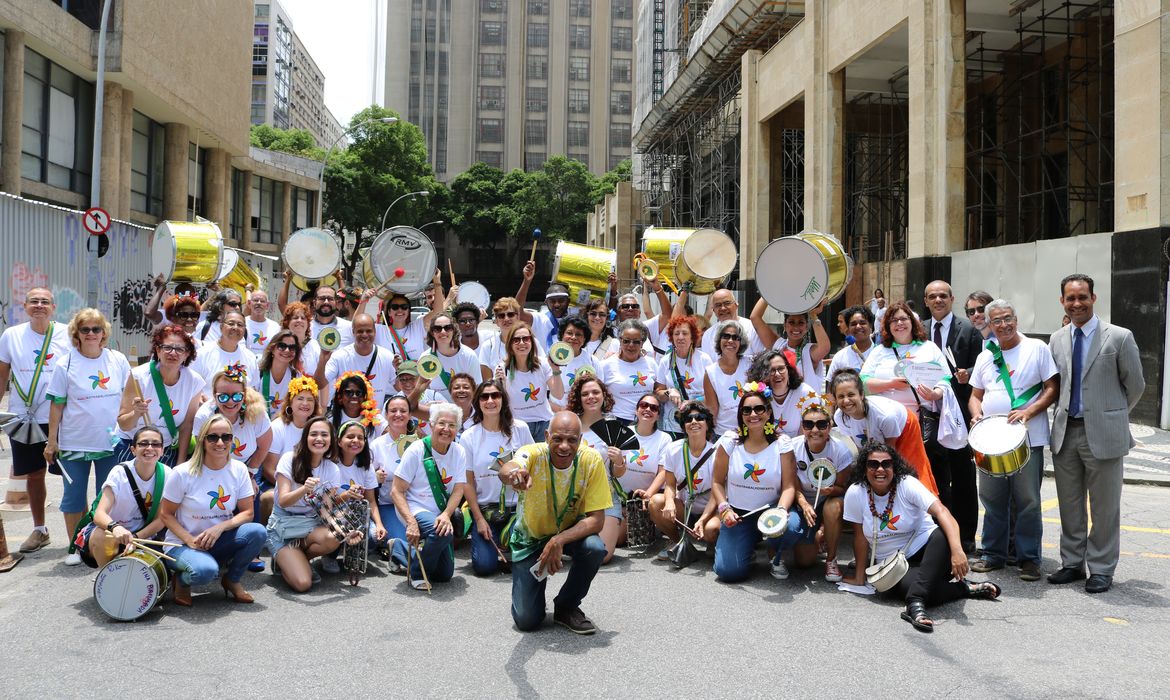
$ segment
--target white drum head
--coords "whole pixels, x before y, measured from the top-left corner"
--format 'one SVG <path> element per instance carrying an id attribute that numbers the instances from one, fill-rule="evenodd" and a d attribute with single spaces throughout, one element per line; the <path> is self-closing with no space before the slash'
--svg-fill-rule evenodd
<path id="1" fill-rule="evenodd" d="M 994 455 L 1006 453 L 1014 449 L 1026 440 L 1027 428 L 1025 423 L 1009 423 L 1006 415 L 999 414 L 986 416 L 973 426 L 969 432 L 969 444 L 971 448 L 980 453 Z"/>
<path id="2" fill-rule="evenodd" d="M 682 247 L 681 255 L 690 270 L 701 277 L 708 279 L 723 279 L 735 269 L 737 261 L 737 252 L 734 242 L 726 234 L 714 229 L 700 229 L 687 238 Z"/>
<path id="3" fill-rule="evenodd" d="M 233 271 L 239 260 L 239 256 L 236 250 L 228 248 L 224 248 L 222 252 L 222 259 L 217 276 L 217 280 L 221 280 L 227 276 Z"/>
<path id="4" fill-rule="evenodd" d="M 773 538 L 781 536 L 786 531 L 787 525 L 787 519 L 783 511 L 779 508 L 770 508 L 762 512 L 757 522 L 758 530 L 766 537 Z"/>
<path id="5" fill-rule="evenodd" d="M 828 267 L 820 253 L 813 245 L 798 238 L 786 237 L 770 242 L 762 252 L 756 263 L 755 278 L 761 296 L 772 306 L 785 313 L 804 313 L 816 307 L 824 296 L 829 277 Z"/>
<path id="6" fill-rule="evenodd" d="M 810 482 L 815 488 L 820 489 L 831 487 L 835 483 L 838 471 L 836 466 L 829 459 L 821 458 L 813 461 L 808 468 L 809 472 Z"/>
<path id="7" fill-rule="evenodd" d="M 152 277 L 162 273 L 168 282 L 173 278 L 176 256 L 176 243 L 173 233 L 170 229 L 169 222 L 164 222 L 155 229 L 151 247 L 152 269 Z"/>
<path id="8" fill-rule="evenodd" d="M 371 267 L 379 282 L 387 282 L 386 289 L 397 293 L 409 295 L 422 291 L 433 277 L 438 263 L 434 247 L 427 235 L 416 229 L 406 226 L 395 226 L 381 233 L 371 247 L 370 256 Z M 401 267 L 404 273 L 402 277 L 395 277 L 394 271 Z"/>
<path id="9" fill-rule="evenodd" d="M 474 281 L 470 281 L 459 285 L 459 292 L 457 296 L 457 302 L 461 303 L 466 302 L 472 303 L 482 310 L 486 310 L 490 308 L 490 294 L 485 286 L 478 282 Z"/>
<path id="10" fill-rule="evenodd" d="M 294 232 L 289 238 L 283 250 L 283 258 L 285 263 L 292 272 L 308 280 L 319 280 L 331 274 L 339 267 L 341 260 L 341 251 L 336 239 L 332 234 L 322 228 L 306 228 Z"/>
<path id="11" fill-rule="evenodd" d="M 159 581 L 156 572 L 142 560 L 134 557 L 121 556 L 112 560 L 98 573 L 94 583 L 94 597 L 103 611 L 116 620 L 127 621 L 139 618 L 151 609 L 162 595 L 164 582 Z"/>

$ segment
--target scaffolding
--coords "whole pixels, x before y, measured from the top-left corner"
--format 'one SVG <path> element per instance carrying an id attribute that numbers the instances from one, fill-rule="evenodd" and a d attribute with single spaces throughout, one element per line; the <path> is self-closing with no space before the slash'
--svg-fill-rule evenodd
<path id="1" fill-rule="evenodd" d="M 1088 2 L 1035 0 L 1016 4 L 1012 11 L 1016 27 L 1007 47 L 999 35 L 976 31 L 969 36 L 967 57 L 966 246 L 972 249 L 1113 230 L 1114 165 L 1113 0 Z"/>
<path id="2" fill-rule="evenodd" d="M 781 130 L 780 158 L 779 169 L 781 178 L 778 216 L 780 236 L 794 235 L 804 230 L 804 138 L 805 134 L 804 129 L 785 128 Z"/>

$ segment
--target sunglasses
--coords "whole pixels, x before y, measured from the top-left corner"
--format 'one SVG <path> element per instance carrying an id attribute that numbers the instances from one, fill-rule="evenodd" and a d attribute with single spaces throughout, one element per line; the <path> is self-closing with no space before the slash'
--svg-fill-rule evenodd
<path id="1" fill-rule="evenodd" d="M 763 414 L 769 409 L 764 405 L 753 405 L 751 406 L 743 406 L 741 409 L 741 414 L 745 416 Z"/>
<path id="2" fill-rule="evenodd" d="M 525 343 L 532 343 L 532 336 L 520 336 L 518 337 L 514 337 L 511 342 L 514 344 Z"/>
<path id="3" fill-rule="evenodd" d="M 478 323 L 478 319 L 471 317 L 465 317 L 457 320 L 458 325 L 470 325 Z"/>
<path id="4" fill-rule="evenodd" d="M 875 470 L 883 469 L 892 470 L 894 462 L 891 457 L 884 460 L 868 459 L 866 465 L 867 469 L 877 471 Z"/>
<path id="5" fill-rule="evenodd" d="M 636 339 L 622 338 L 620 341 L 622 345 L 640 346 L 645 342 L 640 339 Z"/>
<path id="6" fill-rule="evenodd" d="M 221 442 L 229 445 L 233 439 L 233 435 L 230 433 L 215 434 L 217 433 L 210 433 L 205 436 L 205 440 L 209 442 L 216 443 Z"/>
<path id="7" fill-rule="evenodd" d="M 656 404 L 652 404 L 643 401 L 638 403 L 635 407 L 639 410 L 647 409 L 657 414 L 660 410 L 660 407 Z"/>
<path id="8" fill-rule="evenodd" d="M 431 329 L 433 333 L 450 333 L 453 329 L 453 324 L 445 324 L 443 325 L 433 325 Z"/>
<path id="9" fill-rule="evenodd" d="M 982 305 L 975 307 L 970 307 L 966 308 L 966 313 L 968 317 L 970 317 L 976 314 L 984 314 L 986 309 L 986 305 Z"/>
<path id="10" fill-rule="evenodd" d="M 480 399 L 482 401 L 495 400 L 497 401 L 501 399 L 501 392 L 492 392 L 490 393 L 485 393 L 481 394 Z"/>
<path id="11" fill-rule="evenodd" d="M 157 449 L 162 447 L 163 443 L 160 441 L 140 441 L 134 444 L 140 448 L 150 448 Z"/>
<path id="12" fill-rule="evenodd" d="M 365 391 L 356 389 L 347 389 L 342 392 L 345 397 L 352 398 L 361 398 L 365 396 Z"/>
<path id="13" fill-rule="evenodd" d="M 818 420 L 802 420 L 801 424 L 804 430 L 811 430 L 815 428 L 821 430 L 825 430 L 829 428 L 831 422 L 827 419 L 822 419 Z"/>
<path id="14" fill-rule="evenodd" d="M 220 404 L 231 402 L 241 402 L 244 398 L 244 392 L 235 392 L 233 393 L 220 393 L 216 394 L 216 399 Z"/>
<path id="15" fill-rule="evenodd" d="M 105 330 L 101 327 L 78 327 L 78 333 L 82 335 L 101 335 Z"/>
<path id="16" fill-rule="evenodd" d="M 223 306 L 236 308 L 240 308 L 242 302 L 236 301 L 228 301 L 223 304 Z"/>
<path id="17" fill-rule="evenodd" d="M 282 351 L 295 352 L 297 349 L 297 345 L 294 344 L 282 343 L 283 342 L 275 344 L 276 349 Z"/>
<path id="18" fill-rule="evenodd" d="M 501 312 L 497 312 L 494 316 L 501 318 L 513 318 L 517 316 L 517 312 L 511 311 L 505 311 Z"/>
<path id="19" fill-rule="evenodd" d="M 623 304 L 618 307 L 622 310 L 635 310 L 640 309 L 640 304 Z"/>
<path id="20" fill-rule="evenodd" d="M 200 318 L 200 312 L 194 311 L 190 311 L 188 312 L 179 312 L 175 314 L 176 318 L 186 320 L 194 320 Z"/>
<path id="21" fill-rule="evenodd" d="M 410 304 L 401 304 L 393 303 L 388 305 L 388 308 L 393 311 L 404 310 L 410 310 Z"/>
<path id="22" fill-rule="evenodd" d="M 588 316 L 591 318 L 608 318 L 608 312 L 596 311 L 588 312 Z"/>
<path id="23" fill-rule="evenodd" d="M 740 342 L 740 336 L 737 334 L 724 333 L 720 335 L 720 340 L 725 340 L 729 341 Z"/>
<path id="24" fill-rule="evenodd" d="M 706 419 L 704 415 L 699 413 L 692 413 L 682 417 L 681 424 L 686 424 L 694 422 L 706 423 Z"/>

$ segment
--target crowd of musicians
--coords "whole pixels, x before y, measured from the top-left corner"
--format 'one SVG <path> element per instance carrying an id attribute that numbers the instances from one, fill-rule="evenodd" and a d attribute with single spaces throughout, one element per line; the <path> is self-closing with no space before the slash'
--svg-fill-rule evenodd
<path id="1" fill-rule="evenodd" d="M 45 512 L 45 471 L 64 474 L 63 514 L 70 539 L 65 563 L 100 567 L 129 549 L 157 542 L 174 574 L 174 602 L 191 606 L 191 587 L 219 580 L 226 596 L 249 604 L 245 572 L 270 570 L 299 592 L 341 569 L 343 551 L 360 544 L 420 589 L 445 583 L 454 575 L 453 545 L 468 539 L 473 573 L 484 576 L 511 569 L 513 618 L 520 629 L 537 628 L 545 617 L 545 581 L 572 560 L 554 605 L 554 620 L 580 634 L 595 630 L 580 608 L 596 572 L 627 541 L 645 542 L 646 518 L 667 539 L 658 557 L 668 560 L 682 537 L 711 553 L 717 579 L 732 583 L 756 575 L 756 549 L 763 543 L 771 576 L 786 580 L 791 568 L 810 568 L 849 590 L 864 591 L 869 565 L 904 556 L 909 571 L 886 593 L 906 602 L 902 618 L 925 632 L 934 624 L 926 608 L 959 598 L 995 599 L 1002 587 L 966 577 L 1012 567 L 1025 582 L 1042 578 L 1040 491 L 1045 447 L 1051 454 L 1061 515 L 1060 568 L 1047 576 L 1054 585 L 1083 580 L 1089 593 L 1109 590 L 1119 554 L 1121 460 L 1132 445 L 1127 416 L 1145 388 L 1133 334 L 1096 316 L 1093 279 L 1070 274 L 1059 289 L 1067 324 L 1046 343 L 1023 335 L 1014 303 L 976 290 L 960 300 L 945 280 L 927 286 L 921 318 L 910 301 L 887 302 L 882 293 L 839 314 L 835 341 L 821 322 L 821 309 L 786 316 L 778 332 L 764 320 L 763 300 L 744 318 L 733 293 L 722 288 L 707 297 L 707 315 L 691 313 L 686 289 L 672 301 L 655 279 L 639 294 L 620 294 L 614 277 L 608 294 L 572 307 L 567 288 L 551 283 L 540 311 L 525 307 L 535 265 L 527 264 L 517 296 L 495 299 L 487 310 L 457 300 L 438 274 L 419 300 L 320 285 L 298 298 L 287 282 L 274 301 L 261 290 L 170 293 L 160 278 L 149 311 L 157 320 L 147 361 L 136 367 L 109 345 L 111 322 L 94 308 L 58 322 L 52 291 L 32 288 L 23 301 L 28 320 L 0 336 L 0 387 L 43 430 L 43 440 L 11 442 L 15 474 L 27 477 L 34 528 L 19 551 L 31 553 L 50 544 Z M 1007 477 L 978 471 L 963 435 L 991 414 L 1026 425 L 1031 458 Z M 329 509 L 360 500 L 369 518 L 360 530 L 337 528 Z M 935 383 L 911 385 L 902 372 L 906 362 L 932 362 L 945 369 Z M 781 535 L 764 536 L 759 518 L 779 508 Z M 839 540 L 851 529 L 853 564 L 838 561 Z M 818 479 L 813 464 L 832 464 L 833 481 Z M 979 504 L 985 509 L 980 549 L 976 545 Z M 340 343 L 322 342 L 327 328 L 336 330 Z"/>

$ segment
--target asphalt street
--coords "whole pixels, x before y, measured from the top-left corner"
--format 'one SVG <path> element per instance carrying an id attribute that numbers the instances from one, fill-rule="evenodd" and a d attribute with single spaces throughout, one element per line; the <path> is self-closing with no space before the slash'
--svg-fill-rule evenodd
<path id="1" fill-rule="evenodd" d="M 815 570 L 795 571 L 787 582 L 771 579 L 761 554 L 753 579 L 734 586 L 716 582 L 708 558 L 679 571 L 642 553 L 625 550 L 599 574 L 583 608 L 600 629 L 594 637 L 579 637 L 551 624 L 536 633 L 518 633 L 509 619 L 510 578 L 476 578 L 470 571 L 467 548 L 458 549 L 456 578 L 429 594 L 409 589 L 403 578 L 385 574 L 380 562 L 356 589 L 334 576 L 307 594 L 295 595 L 269 574 L 249 574 L 244 583 L 257 597 L 254 606 L 233 606 L 215 588 L 197 589 L 194 607 L 185 610 L 167 602 L 136 623 L 109 622 L 92 598 L 93 569 L 63 566 L 65 533 L 56 509 L 61 481 L 50 480 L 52 544 L 0 577 L 0 629 L 7 631 L 0 680 L 3 697 L 113 697 L 142 692 L 200 698 L 272 693 L 415 697 L 571 697 L 580 695 L 665 697 L 796 696 L 853 691 L 873 697 L 1097 697 L 1160 696 L 1170 684 L 1170 673 L 1162 659 L 1170 634 L 1170 489 L 1136 484 L 1124 489 L 1123 552 L 1114 590 L 1092 597 L 1079 587 L 1020 582 L 1012 569 L 991 575 L 1006 589 L 1000 602 L 960 601 L 935 610 L 936 632 L 922 635 L 900 620 L 898 604 L 839 592 Z M 1045 572 L 1057 569 L 1058 514 L 1053 483 L 1044 481 Z M 28 512 L 3 513 L 10 548 L 17 548 L 30 529 Z M 846 546 L 839 557 L 844 564 L 852 557 Z M 564 579 L 552 577 L 551 591 Z"/>

